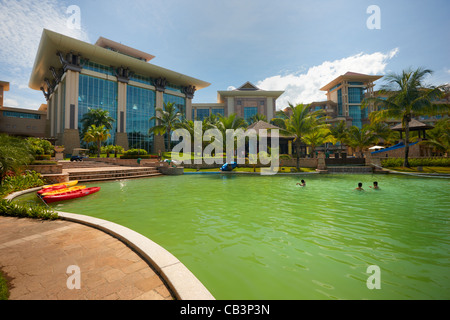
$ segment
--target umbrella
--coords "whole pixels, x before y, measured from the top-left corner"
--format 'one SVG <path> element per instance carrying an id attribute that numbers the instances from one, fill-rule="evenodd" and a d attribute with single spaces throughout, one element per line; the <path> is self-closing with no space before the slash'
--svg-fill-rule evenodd
<path id="1" fill-rule="evenodd" d="M 371 150 L 383 149 L 386 147 L 379 146 L 375 146 L 368 149 Z"/>

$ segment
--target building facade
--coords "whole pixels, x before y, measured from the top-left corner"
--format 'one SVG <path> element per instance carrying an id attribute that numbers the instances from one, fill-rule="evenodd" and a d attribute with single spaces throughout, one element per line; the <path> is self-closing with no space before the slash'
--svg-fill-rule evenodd
<path id="1" fill-rule="evenodd" d="M 48 123 L 47 118 L 46 105 L 42 105 L 38 110 L 30 110 L 26 109 L 9 107 L 4 105 L 4 92 L 9 91 L 9 82 L 0 81 L 0 133 L 5 133 L 10 135 L 26 137 L 32 137 L 43 138 L 47 137 L 48 129 Z"/>
<path id="2" fill-rule="evenodd" d="M 276 101 L 285 91 L 266 91 L 258 88 L 249 82 L 247 82 L 240 87 L 234 90 L 222 91 L 218 91 L 217 103 L 211 103 L 193 104 L 191 117 L 195 120 L 202 120 L 207 117 L 214 114 L 217 115 L 219 114 L 227 117 L 234 114 L 247 120 L 258 114 L 265 116 L 268 121 L 275 117 L 276 105 Z"/>
<path id="3" fill-rule="evenodd" d="M 107 143 L 121 146 L 125 148 L 140 148 L 149 151 L 164 150 L 164 142 L 162 137 L 150 137 L 148 131 L 155 123 L 149 119 L 156 115 L 156 108 L 163 108 L 165 103 L 174 102 L 180 112 L 189 116 L 192 112 L 192 100 L 196 90 L 208 87 L 209 83 L 148 63 L 155 57 L 149 54 L 101 37 L 94 45 L 44 29 L 29 83 L 30 88 L 42 91 L 47 101 L 47 113 L 50 124 L 50 137 L 55 137 L 57 145 L 64 145 L 67 153 L 71 153 L 74 148 L 79 148 L 81 144 L 80 133 L 82 129 L 81 119 L 91 109 L 99 108 L 108 111 L 110 116 L 114 119 L 113 128 L 110 132 L 111 136 Z"/>
<path id="4" fill-rule="evenodd" d="M 340 76 L 321 88 L 322 91 L 326 91 L 327 101 L 321 102 L 314 102 L 311 106 L 316 109 L 320 107 L 326 111 L 331 117 L 331 122 L 345 121 L 349 127 L 353 125 L 360 128 L 365 124 L 369 123 L 368 115 L 374 110 L 372 105 L 365 108 L 360 108 L 365 97 L 374 97 L 374 82 L 383 77 L 350 72 Z"/>

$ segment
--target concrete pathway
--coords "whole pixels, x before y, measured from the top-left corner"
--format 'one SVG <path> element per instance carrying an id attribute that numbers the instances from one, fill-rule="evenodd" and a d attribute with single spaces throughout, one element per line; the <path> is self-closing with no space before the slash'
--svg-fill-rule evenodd
<path id="1" fill-rule="evenodd" d="M 174 300 L 163 281 L 143 259 L 121 241 L 97 229 L 76 223 L 61 220 L 51 221 L 46 221 L 0 217 L 0 269 L 7 278 L 11 286 L 10 291 L 10 300 Z M 72 271 L 68 272 L 69 266 L 78 266 L 80 273 L 79 281 L 81 288 L 72 290 L 67 287 L 68 280 L 73 279 L 76 274 Z"/>

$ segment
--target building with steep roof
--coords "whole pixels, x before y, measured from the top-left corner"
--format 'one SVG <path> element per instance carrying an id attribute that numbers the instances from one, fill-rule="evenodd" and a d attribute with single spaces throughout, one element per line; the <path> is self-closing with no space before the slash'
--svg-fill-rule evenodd
<path id="1" fill-rule="evenodd" d="M 212 114 L 220 114 L 227 117 L 232 114 L 237 114 L 237 116 L 247 120 L 258 114 L 265 116 L 268 121 L 275 117 L 276 107 L 276 101 L 285 91 L 269 91 L 263 90 L 257 87 L 250 82 L 246 82 L 237 89 L 217 92 L 217 103 L 209 103 L 193 104 L 192 119 L 202 120 Z"/>

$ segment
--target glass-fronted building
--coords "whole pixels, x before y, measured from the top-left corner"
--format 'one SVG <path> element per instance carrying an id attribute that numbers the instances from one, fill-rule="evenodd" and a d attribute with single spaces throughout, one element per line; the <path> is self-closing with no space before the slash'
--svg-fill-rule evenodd
<path id="1" fill-rule="evenodd" d="M 29 84 L 30 88 L 42 91 L 47 101 L 47 115 L 50 125 L 50 137 L 56 138 L 56 143 L 65 146 L 66 152 L 71 153 L 72 149 L 81 147 L 80 133 L 83 130 L 81 120 L 89 110 L 99 108 L 107 111 L 114 120 L 107 144 L 120 145 L 126 149 L 133 148 L 145 149 L 150 152 L 164 149 L 164 137 L 149 135 L 149 129 L 156 124 L 151 118 L 157 115 L 157 108 L 163 109 L 165 103 L 174 103 L 177 109 L 184 117 L 192 118 L 192 101 L 195 91 L 209 86 L 209 83 L 149 63 L 155 56 L 101 37 L 94 45 L 44 29 Z"/>
<path id="2" fill-rule="evenodd" d="M 351 72 L 347 72 L 347 73 L 335 79 L 321 89 L 321 90 L 326 92 L 328 102 L 331 102 L 337 104 L 337 108 L 331 121 L 345 121 L 349 126 L 353 125 L 362 128 L 363 125 L 369 122 L 368 116 L 373 110 L 371 106 L 362 109 L 362 102 L 366 96 L 373 96 L 374 82 L 383 77 L 362 74 Z"/>

